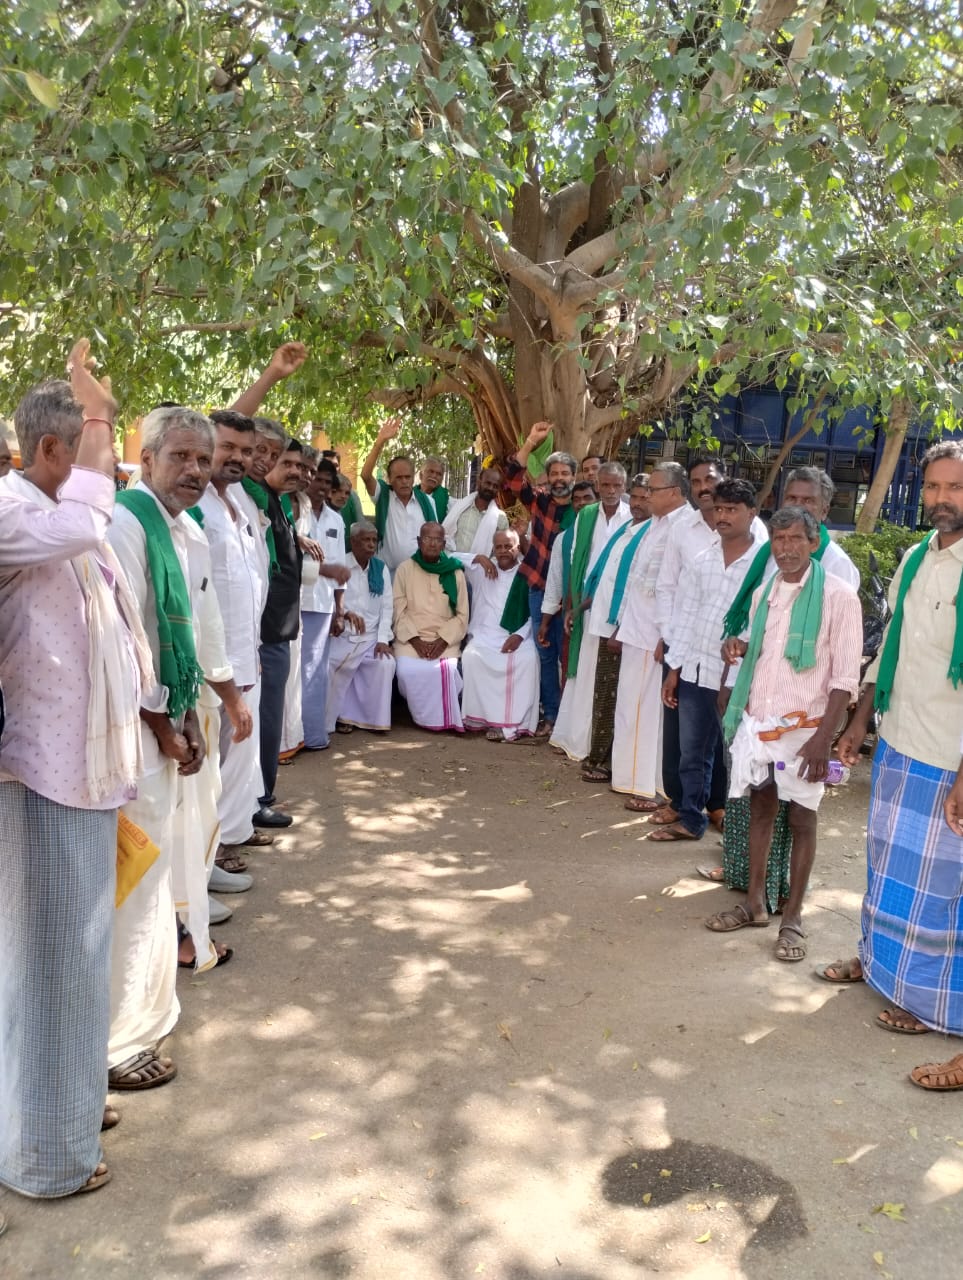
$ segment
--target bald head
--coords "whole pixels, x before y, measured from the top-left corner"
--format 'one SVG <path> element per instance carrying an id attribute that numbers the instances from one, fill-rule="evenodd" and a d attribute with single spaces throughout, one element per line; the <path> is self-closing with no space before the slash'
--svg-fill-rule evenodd
<path id="1" fill-rule="evenodd" d="M 440 559 L 445 543 L 445 533 L 441 524 L 437 522 L 427 522 L 422 525 L 418 539 L 418 546 L 423 559 L 429 563 L 433 563 Z"/>

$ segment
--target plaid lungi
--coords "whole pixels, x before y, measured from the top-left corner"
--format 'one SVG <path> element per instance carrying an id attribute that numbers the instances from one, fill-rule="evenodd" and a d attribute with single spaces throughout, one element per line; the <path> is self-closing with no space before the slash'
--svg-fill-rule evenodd
<path id="1" fill-rule="evenodd" d="M 615 707 L 617 698 L 621 653 L 610 650 L 606 638 L 600 638 L 595 675 L 591 742 L 587 762 L 590 767 L 610 771 L 614 730 Z"/>
<path id="2" fill-rule="evenodd" d="M 110 1017 L 110 956 L 115 888 L 117 810 L 87 810 L 62 806 L 13 781 L 0 784 L 0 1183 L 30 1196 L 55 1197 L 73 1193 L 91 1176 L 101 1157 L 99 1136 L 106 1093 L 107 1051 Z"/>
<path id="3" fill-rule="evenodd" d="M 867 849 L 867 891 L 863 901 L 860 956 L 866 981 L 888 1000 L 936 1031 L 963 1036 L 963 841 L 950 830 L 943 817 L 942 804 L 955 774 L 923 763 L 896 751 L 881 739 L 873 763 Z"/>

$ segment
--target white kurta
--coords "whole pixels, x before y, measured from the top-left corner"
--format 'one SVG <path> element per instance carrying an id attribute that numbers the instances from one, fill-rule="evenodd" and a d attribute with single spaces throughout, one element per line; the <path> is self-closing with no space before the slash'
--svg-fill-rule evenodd
<path id="1" fill-rule="evenodd" d="M 290 643 L 290 669 L 286 684 L 280 750 L 280 759 L 291 759 L 303 745 L 301 666 L 302 631 L 299 627 L 298 637 Z M 312 510 L 306 494 L 298 493 L 299 513 L 294 525 L 298 536 L 311 537 Z"/>
<path id="2" fill-rule="evenodd" d="M 511 633 L 500 625 L 508 595 L 517 573 L 517 567 L 498 571 L 497 579 L 489 579 L 478 565 L 469 569 L 472 596 L 468 643 L 462 654 L 463 693 L 462 714 L 468 728 L 500 728 L 509 741 L 522 734 L 534 734 L 538 722 L 539 702 L 540 658 L 533 640 L 530 618 L 516 633 Z M 502 647 L 511 634 L 520 635 L 523 643 L 512 653 L 502 653 Z"/>
<path id="3" fill-rule="evenodd" d="M 326 719 L 327 732 L 333 732 L 338 721 L 361 728 L 382 731 L 389 730 L 391 722 L 391 696 L 395 667 L 394 655 L 380 656 L 374 654 L 376 644 L 390 644 L 393 602 L 390 576 L 386 566 L 382 565 L 382 590 L 380 595 L 371 593 L 368 581 L 368 567 L 362 568 L 352 553 L 344 560 L 351 573 L 342 601 L 344 612 L 358 615 L 365 621 L 364 633 L 356 632 L 346 624 L 343 635 L 332 637 L 329 647 Z"/>
<path id="4" fill-rule="evenodd" d="M 562 750 L 573 760 L 580 761 L 588 755 L 591 744 L 595 678 L 598 655 L 599 637 L 591 634 L 585 618 L 576 674 L 567 678 L 563 692 L 558 715 L 550 741 L 552 745 Z M 630 522 L 631 516 L 627 505 L 620 503 L 612 517 L 606 520 L 604 509 L 600 507 L 595 525 L 586 573 L 587 578 L 611 537 Z M 576 525 L 576 534 L 572 544 L 573 554 L 578 534 Z"/>
<path id="5" fill-rule="evenodd" d="M 491 500 L 486 509 L 481 513 L 475 505 L 478 492 L 472 492 L 465 498 L 452 503 L 443 523 L 446 536 L 446 551 L 467 566 L 478 554 L 491 558 L 494 535 L 498 530 L 508 530 L 508 520 L 495 499 Z"/>

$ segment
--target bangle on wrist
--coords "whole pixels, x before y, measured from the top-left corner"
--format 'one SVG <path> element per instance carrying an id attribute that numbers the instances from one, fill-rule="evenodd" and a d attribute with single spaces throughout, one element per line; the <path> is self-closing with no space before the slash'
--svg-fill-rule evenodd
<path id="1" fill-rule="evenodd" d="M 111 428 L 113 427 L 113 423 L 109 420 L 98 417 L 87 417 L 83 419 L 83 426 L 85 426 L 94 423 L 105 425 Z"/>

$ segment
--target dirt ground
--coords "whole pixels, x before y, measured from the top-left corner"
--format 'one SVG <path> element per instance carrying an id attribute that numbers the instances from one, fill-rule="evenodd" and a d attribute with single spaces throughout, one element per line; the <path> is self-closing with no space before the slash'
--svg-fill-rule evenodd
<path id="1" fill-rule="evenodd" d="M 217 936 L 237 949 L 231 965 L 200 977 L 181 974 L 182 1019 L 169 1044 L 180 1077 L 162 1089 L 117 1098 L 123 1122 L 104 1139 L 114 1181 L 96 1194 L 43 1204 L 0 1193 L 10 1227 L 0 1242 L 0 1278 L 230 1278 L 351 1277 L 355 1280 L 633 1280 L 639 1277 L 958 1277 L 963 1269 L 963 1096 L 924 1094 L 905 1079 L 912 1065 L 956 1052 L 952 1041 L 885 1034 L 872 1024 L 882 1002 L 866 987 L 835 988 L 813 978 L 813 966 L 853 952 L 863 880 L 868 770 L 828 797 L 822 810 L 820 853 L 806 914 L 811 959 L 795 966 L 771 959 L 776 928 L 714 936 L 703 918 L 736 898 L 694 876 L 694 864 L 718 859 L 717 838 L 670 847 L 645 841 L 645 824 L 546 747 L 435 737 L 404 728 L 383 739 L 357 733 L 282 770 L 278 789 L 299 821 L 272 849 L 251 851 L 255 885 Z"/>

